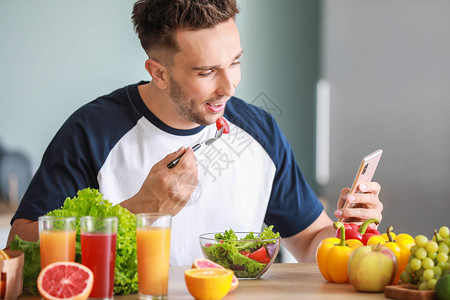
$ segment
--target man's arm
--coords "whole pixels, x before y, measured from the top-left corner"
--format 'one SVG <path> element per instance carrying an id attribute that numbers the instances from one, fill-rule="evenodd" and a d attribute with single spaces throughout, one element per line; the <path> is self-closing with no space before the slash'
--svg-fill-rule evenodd
<path id="1" fill-rule="evenodd" d="M 308 227 L 302 231 L 293 236 L 286 238 L 281 239 L 286 247 L 299 262 L 315 262 L 315 256 L 316 250 L 320 242 L 325 238 L 333 236 L 336 232 L 333 228 L 333 222 L 325 212 L 326 211 L 322 211 L 318 218 Z"/>
<path id="2" fill-rule="evenodd" d="M 38 223 L 39 222 L 26 219 L 16 219 L 13 223 L 10 230 L 6 246 L 8 247 L 16 235 L 17 235 L 24 240 L 31 241 L 37 241 L 39 236 L 38 229 Z"/>
<path id="3" fill-rule="evenodd" d="M 381 187 L 377 182 L 361 183 L 358 188 L 361 193 L 349 195 L 349 188 L 342 189 L 337 205 L 337 209 L 334 214 L 338 218 L 343 218 L 347 220 L 356 221 L 360 222 L 372 218 L 378 218 L 381 222 L 383 206 L 378 197 Z M 287 238 L 283 238 L 283 242 L 289 250 L 299 262 L 314 262 L 316 250 L 320 242 L 325 238 L 335 236 L 336 231 L 333 227 L 333 222 L 323 210 L 320 215 L 312 224 L 302 231 L 293 236 Z M 347 199 L 352 203 L 356 204 L 356 207 L 342 208 Z"/>

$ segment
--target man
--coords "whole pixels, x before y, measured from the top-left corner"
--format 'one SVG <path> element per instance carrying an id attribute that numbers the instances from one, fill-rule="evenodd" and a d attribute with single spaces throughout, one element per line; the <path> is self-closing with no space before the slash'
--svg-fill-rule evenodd
<path id="1" fill-rule="evenodd" d="M 233 19 L 238 12 L 235 0 L 193 1 L 142 0 L 135 3 L 132 19 L 141 43 L 149 58 L 144 64 L 152 80 L 121 88 L 82 107 L 67 120 L 47 149 L 40 166 L 13 219 L 9 242 L 17 234 L 24 239 L 36 240 L 38 236 L 36 221 L 39 216 L 60 207 L 66 197 L 73 197 L 79 189 L 89 187 L 98 188 L 109 201 L 119 204 L 133 212 L 165 212 L 173 215 L 171 250 L 171 265 L 190 265 L 195 257 L 201 256 L 198 235 L 207 232 L 222 231 L 231 228 L 237 231 L 259 231 L 265 222 L 281 233 L 284 243 L 299 261 L 312 261 L 318 244 L 324 238 L 334 235 L 331 219 L 326 215 L 321 204 L 304 179 L 295 161 L 291 148 L 272 117 L 260 109 L 233 97 L 241 76 L 239 61 L 243 54 L 238 30 Z M 363 183 L 359 188 L 362 194 L 348 195 L 348 189 L 341 190 L 336 217 L 361 221 L 371 217 L 381 218 L 382 205 L 378 198 L 380 187 L 377 183 Z M 216 130 L 215 121 L 222 116 L 228 121 L 231 132 L 210 145 L 203 145 L 196 153 L 189 147 L 214 136 Z M 346 199 L 358 205 L 354 208 L 341 209 Z M 182 155 L 179 163 L 173 168 L 166 167 L 170 162 Z"/>

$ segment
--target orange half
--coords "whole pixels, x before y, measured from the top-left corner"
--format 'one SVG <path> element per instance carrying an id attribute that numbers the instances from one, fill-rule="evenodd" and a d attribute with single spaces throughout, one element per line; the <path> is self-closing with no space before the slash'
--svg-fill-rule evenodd
<path id="1" fill-rule="evenodd" d="M 6 251 L 0 249 L 0 260 L 4 260 L 12 258 L 5 252 Z"/>
<path id="2" fill-rule="evenodd" d="M 200 300 L 219 300 L 226 296 L 230 289 L 233 276 L 233 271 L 227 269 L 211 268 L 203 268 L 201 269 L 190 269 L 185 271 L 185 279 L 186 285 L 190 293 L 195 299 Z"/>

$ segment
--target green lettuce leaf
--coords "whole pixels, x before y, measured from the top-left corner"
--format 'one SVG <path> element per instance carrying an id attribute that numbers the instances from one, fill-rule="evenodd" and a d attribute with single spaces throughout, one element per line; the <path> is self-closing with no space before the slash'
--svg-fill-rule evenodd
<path id="1" fill-rule="evenodd" d="M 263 239 L 275 239 L 280 237 L 280 236 L 279 232 L 275 233 L 273 231 L 273 225 L 269 225 L 271 226 L 265 228 L 263 232 L 260 234 L 260 238 Z M 275 242 L 270 242 L 273 243 Z"/>
<path id="2" fill-rule="evenodd" d="M 40 265 L 40 250 L 39 241 L 35 242 L 24 241 L 17 236 L 13 240 L 10 245 L 10 249 L 15 250 L 21 250 L 24 254 L 23 280 L 23 286 L 27 288 L 29 293 L 34 294 L 34 295 L 38 294 L 37 285 L 37 278 L 41 268 Z"/>
<path id="3" fill-rule="evenodd" d="M 234 241 L 238 240 L 238 238 L 232 229 L 228 229 L 230 230 L 225 230 L 224 234 L 220 233 L 215 234 L 215 239 L 219 240 Z"/>

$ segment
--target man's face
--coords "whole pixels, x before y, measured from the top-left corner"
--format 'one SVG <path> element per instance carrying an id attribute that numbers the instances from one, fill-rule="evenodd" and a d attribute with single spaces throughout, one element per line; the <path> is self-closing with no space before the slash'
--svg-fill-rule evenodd
<path id="1" fill-rule="evenodd" d="M 240 81 L 241 75 L 239 60 L 243 53 L 240 44 L 239 32 L 233 20 L 229 20 L 211 29 L 205 29 L 194 31 L 181 31 L 177 33 L 176 39 L 180 49 L 174 56 L 173 63 L 169 68 L 169 89 L 171 102 L 177 113 L 177 118 L 184 122 L 206 125 L 214 123 L 218 117 L 223 115 L 226 104 L 230 97 L 234 95 L 236 87 Z"/>

